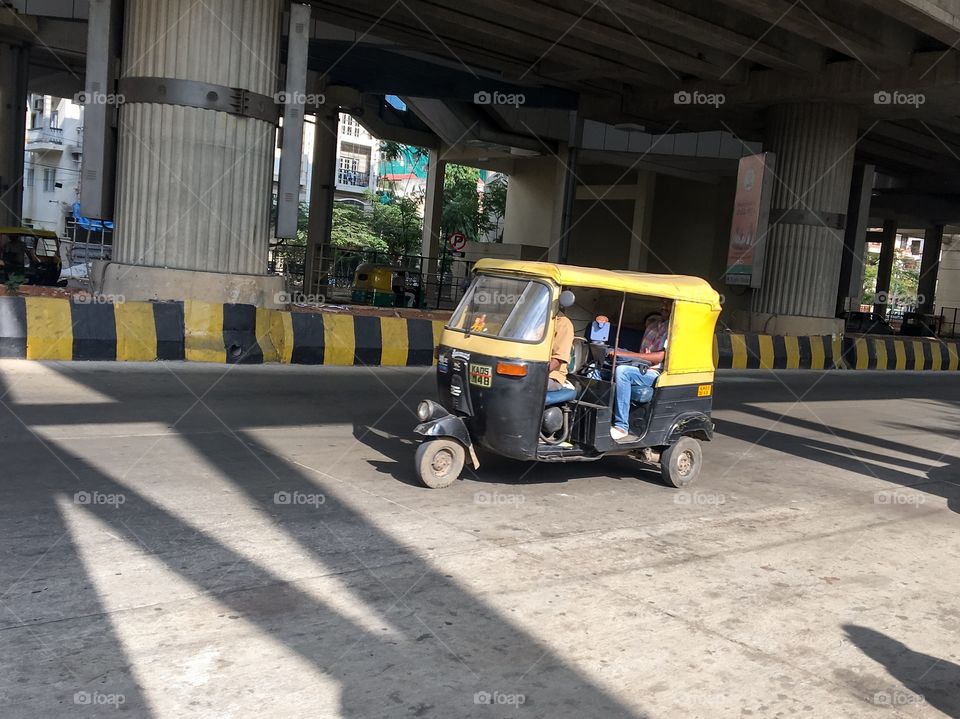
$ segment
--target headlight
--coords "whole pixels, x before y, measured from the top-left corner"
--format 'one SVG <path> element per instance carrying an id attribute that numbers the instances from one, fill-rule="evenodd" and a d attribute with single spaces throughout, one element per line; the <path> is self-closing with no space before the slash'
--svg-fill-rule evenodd
<path id="1" fill-rule="evenodd" d="M 430 417 L 432 412 L 431 401 L 425 400 L 419 403 L 417 410 L 417 415 L 421 422 L 426 422 Z"/>

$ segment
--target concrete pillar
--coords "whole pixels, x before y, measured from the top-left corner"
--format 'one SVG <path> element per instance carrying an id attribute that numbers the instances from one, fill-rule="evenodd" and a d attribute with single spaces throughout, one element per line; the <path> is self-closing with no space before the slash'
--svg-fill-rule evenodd
<path id="1" fill-rule="evenodd" d="M 854 170 L 847 211 L 847 220 L 844 235 L 844 249 L 841 259 L 841 266 L 837 302 L 837 314 L 846 310 L 855 311 L 859 309 L 861 298 L 865 266 L 864 257 L 866 247 L 866 237 L 875 168 L 873 165 L 858 165 Z"/>
<path id="2" fill-rule="evenodd" d="M 544 248 L 537 259 L 554 262 L 561 261 L 561 241 L 563 237 L 565 199 L 571 192 L 567 182 L 568 172 L 565 163 L 551 155 L 515 161 L 514 170 L 511 175 L 504 219 L 503 243 L 528 245 Z M 559 157 L 567 156 L 566 148 L 560 147 Z"/>
<path id="3" fill-rule="evenodd" d="M 270 206 L 276 130 L 281 0 L 215 0 L 203 4 L 188 0 L 126 0 L 119 92 L 127 99 L 119 112 L 117 186 L 115 217 L 114 264 L 105 268 L 102 289 L 138 299 L 188 298 L 272 305 L 283 284 L 280 278 L 266 275 Z"/>
<path id="4" fill-rule="evenodd" d="M 25 123 L 27 99 L 28 62 L 28 47 L 19 41 L 0 38 L 0 226 L 19 226 L 22 222 L 22 205 L 24 162 Z M 0 13 L 13 11 L 0 9 Z"/>
<path id="5" fill-rule="evenodd" d="M 939 270 L 941 249 L 944 229 L 943 225 L 935 225 L 926 229 L 924 236 L 923 251 L 920 267 L 918 286 L 918 311 L 927 314 L 932 313 L 936 302 L 937 281 Z"/>
<path id="6" fill-rule="evenodd" d="M 874 311 L 882 316 L 886 316 L 889 294 L 892 278 L 893 265 L 895 257 L 897 230 L 897 223 L 893 220 L 886 220 L 883 225 L 883 229 L 875 293 Z"/>
<path id="7" fill-rule="evenodd" d="M 763 286 L 754 294 L 752 323 L 755 330 L 779 334 L 811 334 L 840 332 L 843 323 L 835 317 L 837 290 L 843 246 L 843 228 L 850 189 L 857 132 L 857 110 L 849 106 L 821 103 L 779 105 L 768 112 L 763 149 L 776 153 L 776 173 L 771 202 L 771 224 L 766 241 Z"/>
<path id="8" fill-rule="evenodd" d="M 308 236 L 305 258 L 303 291 L 307 294 L 321 294 L 325 292 L 326 279 L 332 260 L 331 244 L 332 216 L 335 191 L 337 162 L 339 111 L 321 112 L 316 115 L 308 219 Z"/>
<path id="9" fill-rule="evenodd" d="M 960 333 L 960 235 L 951 235 L 943 239 L 937 286 L 937 314 L 944 317 L 944 324 L 941 330 L 944 335 L 955 336 Z"/>
<path id="10" fill-rule="evenodd" d="M 653 211 L 654 191 L 656 179 L 656 174 L 649 171 L 638 171 L 637 176 L 636 193 L 631 233 L 628 263 L 627 269 L 633 271 L 647 271 L 649 252 Z"/>
<path id="11" fill-rule="evenodd" d="M 446 238 L 440 236 L 443 205 L 443 192 L 446 164 L 442 159 L 442 151 L 430 149 L 428 153 L 428 163 L 424 202 L 424 207 L 421 246 L 422 268 L 425 283 L 424 287 L 425 299 L 428 307 L 438 306 L 438 297 L 440 292 L 438 270 L 438 259 L 443 250 Z"/>

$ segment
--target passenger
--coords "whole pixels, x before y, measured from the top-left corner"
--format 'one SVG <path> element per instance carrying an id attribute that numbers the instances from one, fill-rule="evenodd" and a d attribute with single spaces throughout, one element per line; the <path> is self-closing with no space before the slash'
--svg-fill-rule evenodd
<path id="1" fill-rule="evenodd" d="M 560 294 L 549 363 L 549 377 L 547 385 L 547 391 L 563 389 L 570 386 L 567 380 L 568 367 L 573 347 L 574 329 L 572 322 L 565 315 L 563 311 L 575 303 L 575 294 L 567 289 Z"/>
<path id="2" fill-rule="evenodd" d="M 611 437 L 618 442 L 634 442 L 637 438 L 629 434 L 629 415 L 632 390 L 634 386 L 653 387 L 660 374 L 665 356 L 671 306 L 670 301 L 662 300 L 659 313 L 652 313 L 645 319 L 645 330 L 638 353 L 622 350 L 617 351 L 617 359 L 634 360 L 642 360 L 650 363 L 650 367 L 643 371 L 638 367 L 627 364 L 617 364 L 615 372 L 615 386 L 614 421 L 610 431 Z"/>

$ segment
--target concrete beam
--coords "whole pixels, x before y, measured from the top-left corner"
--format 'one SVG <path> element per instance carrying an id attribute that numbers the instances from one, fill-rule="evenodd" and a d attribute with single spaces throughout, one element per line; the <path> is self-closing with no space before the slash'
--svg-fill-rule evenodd
<path id="1" fill-rule="evenodd" d="M 954 0 L 859 0 L 859 1 L 948 45 L 953 46 L 960 41 L 960 4 Z"/>

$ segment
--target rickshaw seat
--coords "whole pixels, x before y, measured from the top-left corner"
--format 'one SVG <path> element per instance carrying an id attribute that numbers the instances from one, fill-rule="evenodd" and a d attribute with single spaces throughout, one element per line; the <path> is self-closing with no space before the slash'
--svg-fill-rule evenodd
<path id="1" fill-rule="evenodd" d="M 546 395 L 545 407 L 549 407 L 565 403 L 575 399 L 577 394 L 576 389 L 565 388 L 548 391 Z"/>

